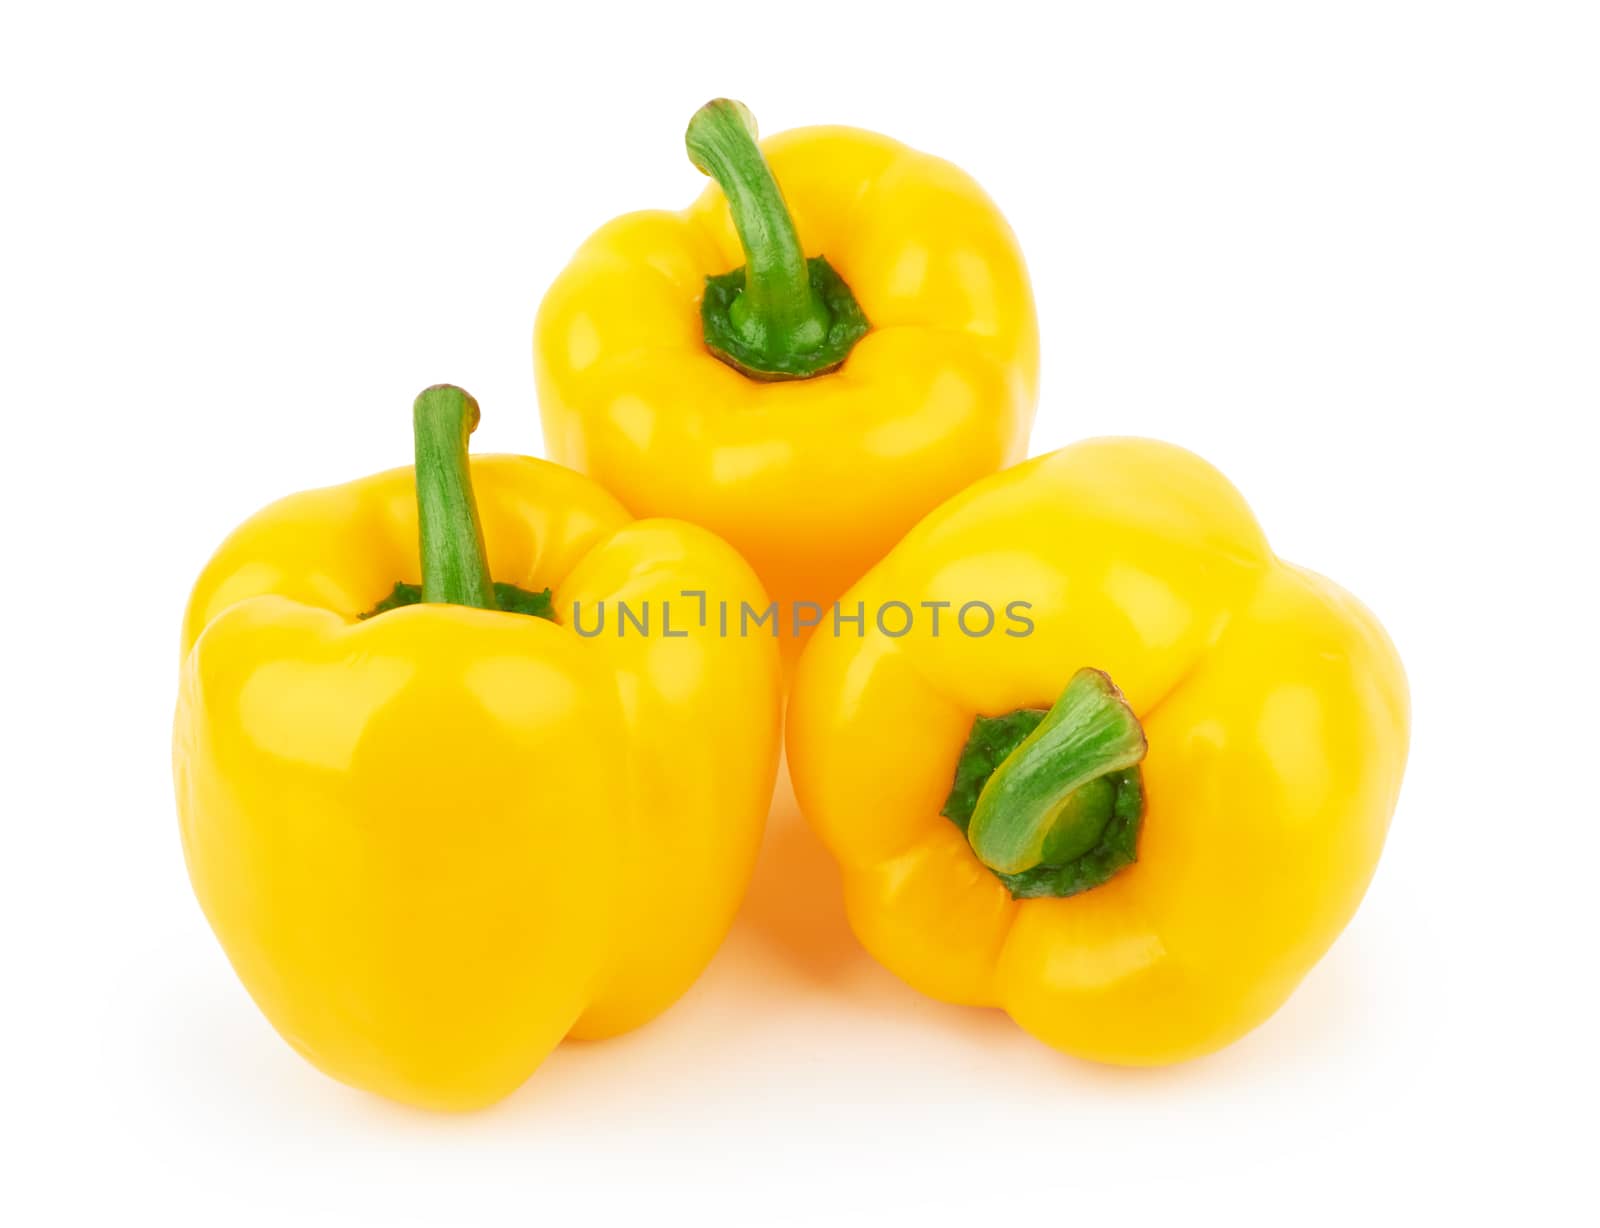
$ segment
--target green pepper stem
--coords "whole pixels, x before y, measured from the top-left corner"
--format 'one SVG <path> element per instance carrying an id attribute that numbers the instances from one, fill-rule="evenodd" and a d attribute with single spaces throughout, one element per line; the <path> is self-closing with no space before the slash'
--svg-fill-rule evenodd
<path id="1" fill-rule="evenodd" d="M 426 388 L 414 401 L 415 482 L 419 521 L 423 602 L 452 604 L 492 610 L 498 608 L 487 564 L 480 521 L 474 496 L 468 456 L 468 439 L 481 418 L 478 402 L 461 388 L 445 384 Z"/>
<path id="2" fill-rule="evenodd" d="M 686 134 L 686 146 L 693 165 L 719 183 L 728 202 L 745 257 L 744 285 L 729 309 L 732 324 L 748 347 L 756 352 L 777 355 L 816 350 L 827 336 L 831 319 L 824 303 L 812 285 L 807 260 L 781 190 L 756 142 L 757 130 L 753 115 L 742 102 L 718 98 L 704 105 L 691 119 Z"/>
<path id="3" fill-rule="evenodd" d="M 780 189 L 757 144 L 755 119 L 742 103 L 719 98 L 703 106 L 690 121 L 685 140 L 692 162 L 722 187 L 746 259 L 743 267 L 707 278 L 701 302 L 702 331 L 707 349 L 716 357 L 755 380 L 809 379 L 839 368 L 871 325 L 847 284 L 822 255 L 807 259 Z"/>
<path id="4" fill-rule="evenodd" d="M 1094 847 L 1111 820 L 1116 791 L 1104 778 L 1141 762 L 1148 746 L 1140 723 L 1111 679 L 1098 669 L 1078 670 L 1042 722 L 995 770 L 980 792 L 968 829 L 969 842 L 981 862 L 1000 874 L 1018 874 L 1044 864 L 1064 863 Z"/>

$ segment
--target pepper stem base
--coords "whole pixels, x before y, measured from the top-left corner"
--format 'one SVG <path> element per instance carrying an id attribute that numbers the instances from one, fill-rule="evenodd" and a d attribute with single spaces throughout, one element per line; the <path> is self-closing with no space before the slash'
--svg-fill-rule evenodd
<path id="1" fill-rule="evenodd" d="M 1142 727 L 1108 677 L 1098 670 L 1083 670 L 1076 674 L 1051 710 L 1018 709 L 998 717 L 977 717 L 957 763 L 956 778 L 942 811 L 966 834 L 975 854 L 1017 898 L 1070 896 L 1102 884 L 1135 860 L 1145 809 L 1143 777 L 1138 764 L 1147 750 Z"/>
<path id="2" fill-rule="evenodd" d="M 845 282 L 823 256 L 809 258 L 807 264 L 811 285 L 826 309 L 830 323 L 819 344 L 804 352 L 781 350 L 775 353 L 750 343 L 734 322 L 732 309 L 745 284 L 745 267 L 707 278 L 701 309 L 704 340 L 713 355 L 754 380 L 777 381 L 809 378 L 831 372 L 842 366 L 856 343 L 870 330 L 870 324 Z"/>

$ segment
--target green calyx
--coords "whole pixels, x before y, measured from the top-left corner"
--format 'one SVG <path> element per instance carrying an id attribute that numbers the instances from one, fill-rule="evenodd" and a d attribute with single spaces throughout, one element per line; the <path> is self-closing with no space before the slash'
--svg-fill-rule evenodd
<path id="1" fill-rule="evenodd" d="M 552 593 L 549 587 L 537 592 L 495 581 L 492 586 L 495 600 L 495 608 L 503 612 L 520 614 L 555 621 Z M 422 585 L 396 582 L 391 592 L 358 618 L 364 620 L 400 608 L 423 603 Z"/>
<path id="2" fill-rule="evenodd" d="M 360 618 L 367 619 L 404 606 L 419 604 L 452 604 L 554 619 L 550 590 L 535 593 L 507 584 L 494 583 L 490 578 L 469 463 L 469 438 L 480 420 L 479 405 L 468 393 L 454 385 L 437 385 L 424 390 L 413 403 L 416 496 L 418 509 L 422 584 L 399 583 Z"/>
<path id="3" fill-rule="evenodd" d="M 1135 861 L 1145 805 L 1140 763 L 1147 749 L 1142 727 L 1109 677 L 1097 670 L 1085 669 L 1075 674 L 1051 710 L 1019 709 L 996 718 L 977 716 L 957 764 L 955 781 L 942 811 L 966 834 L 975 853 L 1016 898 L 1071 896 L 1098 886 Z"/>
<path id="4" fill-rule="evenodd" d="M 739 269 L 708 278 L 701 306 L 704 341 L 714 355 L 752 378 L 767 380 L 804 379 L 839 368 L 870 325 L 850 289 L 823 257 L 806 258 L 780 189 L 757 144 L 755 119 L 742 103 L 720 98 L 704 105 L 690 121 L 685 141 L 693 165 L 718 182 L 726 197 L 747 263 Z"/>

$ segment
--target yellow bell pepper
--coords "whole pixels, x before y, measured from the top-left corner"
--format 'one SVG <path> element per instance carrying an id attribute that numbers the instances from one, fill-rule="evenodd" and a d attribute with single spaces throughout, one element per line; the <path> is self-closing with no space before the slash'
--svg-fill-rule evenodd
<path id="1" fill-rule="evenodd" d="M 1374 871 L 1399 789 L 1408 746 L 1409 696 L 1397 653 L 1373 616 L 1332 582 L 1275 558 L 1243 499 L 1216 470 L 1182 449 L 1145 440 L 1108 439 L 1084 442 L 986 479 L 933 512 L 842 599 L 846 617 L 865 611 L 864 628 L 814 636 L 797 665 L 788 714 L 788 755 L 799 805 L 842 867 L 850 923 L 866 949 L 913 987 L 947 1002 L 1002 1007 L 1025 1029 L 1059 1050 L 1104 1062 L 1137 1065 L 1177 1062 L 1223 1047 L 1261 1023 L 1284 1001 L 1352 917 Z"/>
<path id="2" fill-rule="evenodd" d="M 173 768 L 185 856 L 198 900 L 245 986 L 281 1036 L 328 1075 L 401 1101 L 450 1110 L 484 1105 L 513 1091 L 564 1036 L 603 1037 L 635 1027 L 662 1011 L 692 983 L 724 937 L 753 867 L 776 768 L 781 695 L 777 649 L 769 640 L 720 636 L 699 614 L 704 601 L 763 601 L 758 579 L 733 550 L 701 528 L 670 520 L 638 521 L 588 479 L 542 461 L 508 455 L 466 460 L 478 406 L 460 390 L 441 386 L 416 401 L 417 466 L 287 498 L 252 517 L 228 539 L 200 576 L 186 613 Z"/>
<path id="3" fill-rule="evenodd" d="M 1034 306 L 1022 256 L 1006 221 L 974 181 L 950 164 L 870 132 L 834 126 L 795 130 L 756 145 L 754 121 L 742 104 L 717 99 L 695 115 L 686 137 L 692 161 L 717 182 L 686 212 L 643 211 L 616 219 L 588 239 L 542 301 L 535 331 L 535 368 L 548 456 L 596 478 L 637 515 L 672 515 L 706 525 L 741 551 L 778 604 L 788 648 L 815 614 L 794 603 L 828 604 L 940 500 L 1024 456 L 1037 392 L 1038 344 Z"/>

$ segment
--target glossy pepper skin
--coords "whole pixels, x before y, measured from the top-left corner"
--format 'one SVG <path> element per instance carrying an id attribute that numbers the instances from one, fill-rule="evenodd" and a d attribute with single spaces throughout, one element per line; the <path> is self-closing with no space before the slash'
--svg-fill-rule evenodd
<path id="1" fill-rule="evenodd" d="M 1244 500 L 1218 472 L 1185 450 L 1147 440 L 1101 439 L 1075 445 L 984 480 L 932 513 L 846 596 L 845 603 L 951 601 L 939 636 L 922 621 L 900 639 L 877 632 L 815 635 L 800 660 L 791 696 L 787 738 L 792 777 L 803 812 L 841 864 L 851 926 L 872 955 L 918 990 L 948 1002 L 1003 1008 L 1028 1031 L 1061 1051 L 1108 1063 L 1153 1066 L 1212 1052 L 1242 1036 L 1277 1010 L 1350 920 L 1373 874 L 1399 790 L 1408 747 L 1409 695 L 1397 653 L 1373 616 L 1332 582 L 1275 558 Z M 1063 898 L 1016 898 L 943 810 L 975 718 L 1048 707 L 1082 666 L 1108 673 L 1143 729 L 1144 812 L 1136 860 L 1098 885 Z M 1031 635 L 1002 614 L 995 634 L 969 638 L 949 622 L 957 607 L 970 602 L 1030 602 Z"/>
<path id="2" fill-rule="evenodd" d="M 248 520 L 222 546 L 196 583 L 186 616 L 173 758 L 184 851 L 199 902 L 245 986 L 282 1037 L 328 1075 L 397 1100 L 445 1110 L 482 1106 L 515 1090 L 563 1037 L 604 1037 L 638 1026 L 667 1007 L 692 983 L 724 937 L 752 870 L 776 769 L 780 700 L 777 652 L 769 640 L 718 636 L 697 626 L 697 589 L 733 600 L 759 600 L 760 583 L 736 553 L 703 529 L 676 521 L 631 519 L 616 501 L 583 476 L 535 459 L 492 455 L 471 465 L 493 579 L 552 592 L 555 620 L 451 604 L 418 604 L 362 618 L 398 581 L 418 579 L 418 514 L 411 468 L 285 498 Z M 616 601 L 649 610 L 652 634 L 615 633 Z M 605 633 L 583 639 L 568 624 L 575 601 L 587 628 L 602 601 L 609 607 Z M 670 606 L 672 636 L 663 635 L 662 606 Z"/>
<path id="3" fill-rule="evenodd" d="M 807 257 L 823 256 L 847 285 L 871 326 L 838 368 L 806 378 L 753 378 L 709 351 L 701 312 L 708 281 L 748 262 L 723 189 L 714 184 L 685 212 L 643 211 L 614 219 L 586 241 L 542 301 L 535 330 L 535 369 L 548 455 L 594 477 L 637 515 L 671 515 L 706 525 L 750 560 L 793 629 L 789 602 L 829 603 L 943 498 L 1024 456 L 1037 392 L 1038 342 L 1032 293 L 1018 244 L 1001 213 L 973 180 L 951 164 L 871 132 L 837 126 L 791 130 L 760 143 Z"/>

